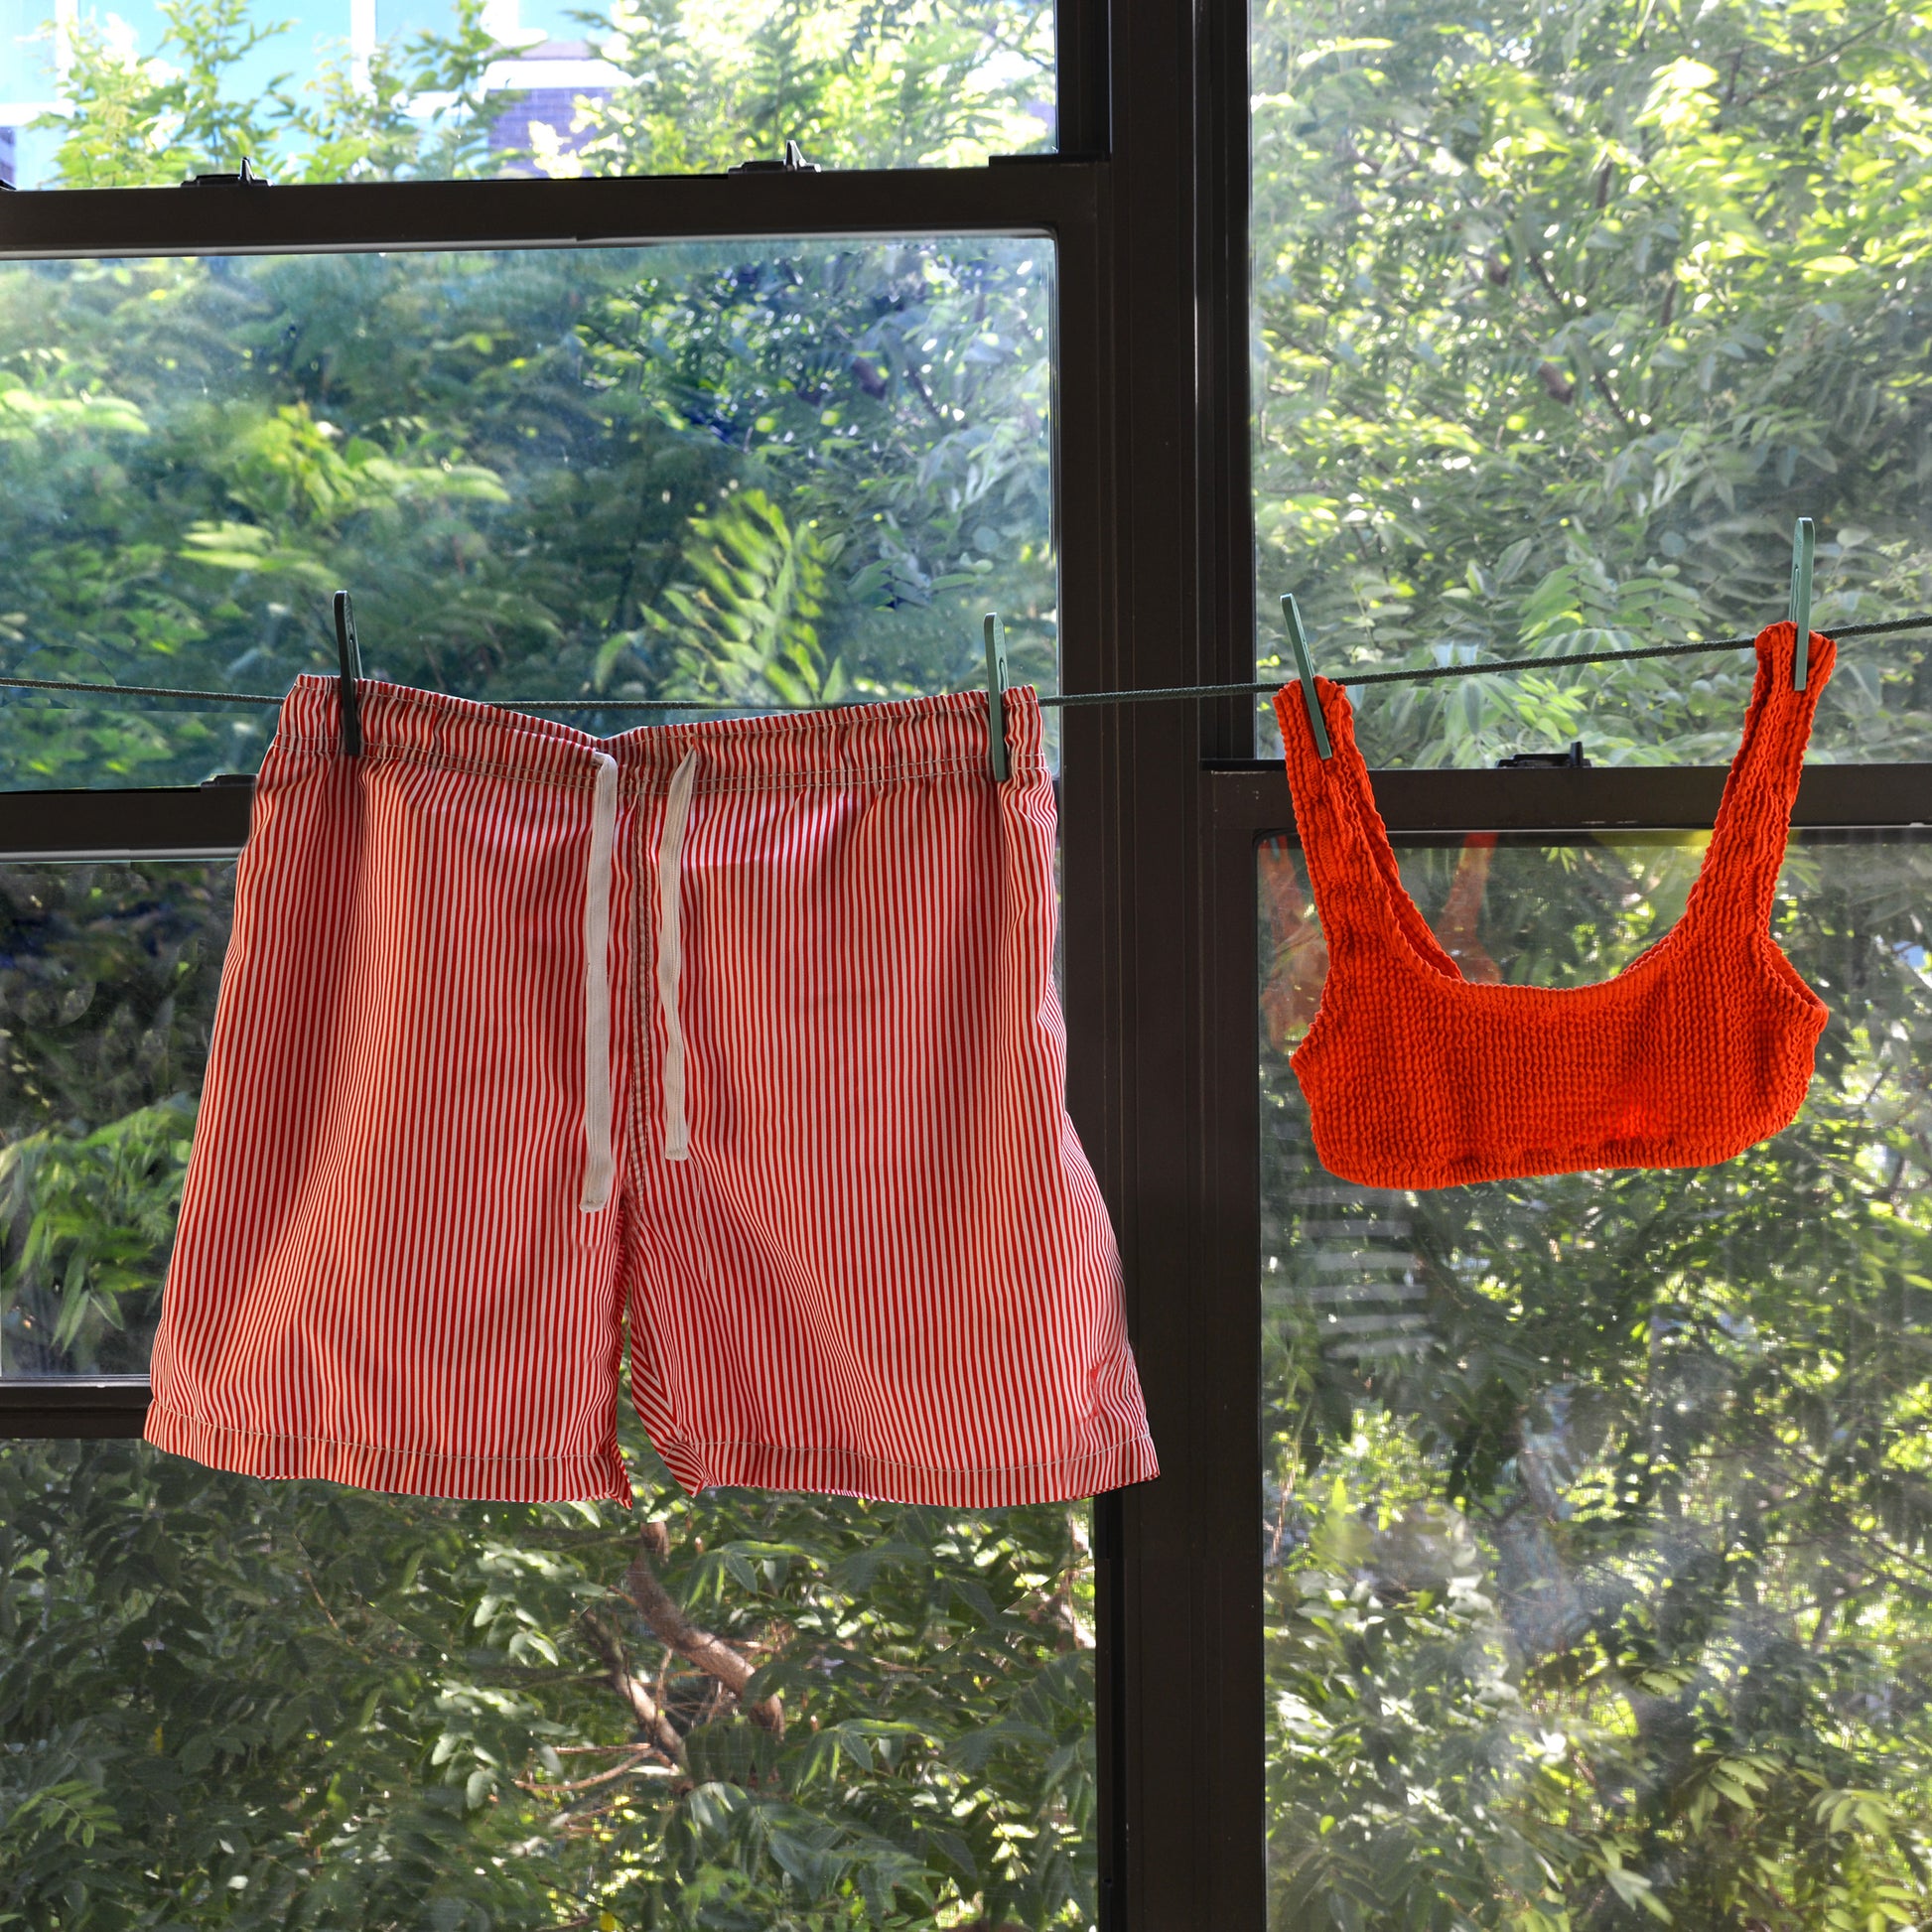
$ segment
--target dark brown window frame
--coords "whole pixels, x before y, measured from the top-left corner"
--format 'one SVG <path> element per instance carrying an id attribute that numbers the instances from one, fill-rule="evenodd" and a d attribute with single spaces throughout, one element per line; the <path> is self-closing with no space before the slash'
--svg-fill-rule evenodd
<path id="1" fill-rule="evenodd" d="M 1254 845 L 1294 826 L 1281 771 L 1254 761 L 1254 707 L 1233 701 L 1068 711 L 1062 790 L 1070 1106 L 1119 1227 L 1133 1327 L 1164 1475 L 1097 1501 L 1101 1891 L 1106 1932 L 1261 1932 L 1265 1924 L 1261 1600 L 1260 1307 Z M 1251 676 L 1254 595 L 1248 457 L 1247 13 L 1227 0 L 1060 0 L 1059 154 L 968 171 L 30 194 L 0 196 L 0 258 L 484 245 L 563 246 L 678 239 L 984 232 L 1045 233 L 1058 249 L 1055 425 L 1063 688 L 1070 691 L 1232 681 Z M 1488 830 L 1549 835 L 1709 826 L 1723 772 L 1623 769 L 1376 773 L 1377 800 L 1398 837 Z M 246 838 L 246 786 L 158 791 L 0 793 L 0 855 L 48 860 L 228 855 Z M 1819 830 L 1885 831 L 1932 823 L 1932 765 L 1812 767 L 1798 797 L 1797 823 Z M 0 1385 L 0 1436 L 138 1434 L 145 1382 Z"/>

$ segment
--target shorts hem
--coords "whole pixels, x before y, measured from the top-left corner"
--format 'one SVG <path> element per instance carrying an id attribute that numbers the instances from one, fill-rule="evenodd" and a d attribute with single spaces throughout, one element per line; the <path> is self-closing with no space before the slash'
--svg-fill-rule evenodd
<path id="1" fill-rule="evenodd" d="M 269 1479 L 321 1479 L 385 1493 L 464 1500 L 526 1502 L 605 1500 L 630 1505 L 631 1492 L 620 1451 L 572 1455 L 520 1457 L 470 1456 L 359 1444 L 325 1438 L 284 1436 L 233 1429 L 189 1418 L 153 1402 L 143 1436 L 154 1447 L 220 1470 Z"/>
<path id="2" fill-rule="evenodd" d="M 665 1463 L 690 1494 L 711 1486 L 738 1486 L 855 1496 L 880 1501 L 972 1508 L 993 1508 L 1078 1499 L 1158 1477 L 1158 1460 L 1151 1437 L 1143 1431 L 1119 1444 L 1058 1460 L 1004 1466 L 959 1468 L 902 1464 L 851 1450 L 826 1448 L 804 1449 L 753 1443 L 682 1443 L 659 1447 Z"/>

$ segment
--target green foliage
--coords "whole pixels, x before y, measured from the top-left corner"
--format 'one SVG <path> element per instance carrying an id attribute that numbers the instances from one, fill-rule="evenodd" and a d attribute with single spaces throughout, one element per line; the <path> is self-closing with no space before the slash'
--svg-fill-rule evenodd
<path id="1" fill-rule="evenodd" d="M 742 1660 L 738 1686 L 668 1645 L 625 1589 L 638 1518 L 595 1506 L 542 1509 L 380 1498 L 314 1484 L 251 1483 L 126 1444 L 13 1444 L 0 1450 L 0 1924 L 58 1927 L 605 1925 L 698 1929 L 1087 1925 L 1093 1917 L 1091 1577 L 1081 1510 L 1042 1508 L 984 1515 L 738 1491 L 682 1498 L 626 1419 L 645 1555 L 678 1604 Z M 194 1112 L 171 1084 L 200 1072 L 226 910 L 226 867 L 96 867 L 0 873 L 7 915 L 8 1144 L 0 1153 L 0 1332 L 9 1373 L 138 1372 L 154 1316 Z M 783 1734 L 756 1721 L 778 1699 Z"/>
<path id="2" fill-rule="evenodd" d="M 12 1238 L 0 1282 L 0 1332 L 8 1339 L 5 1366 L 10 1372 L 144 1373 L 152 1325 L 128 1333 L 128 1306 L 145 1314 L 157 1306 L 175 1226 L 194 1123 L 194 1105 L 178 1097 L 78 1137 L 51 1131 L 30 1135 L 0 1150 L 0 1217 Z"/>
<path id="3" fill-rule="evenodd" d="M 739 1701 L 659 1642 L 620 1586 L 638 1544 L 633 1517 L 600 1505 L 521 1507 L 375 1497 L 320 1484 L 252 1483 L 127 1444 L 5 1445 L 0 1458 L 0 1923 L 46 1928 L 619 1926 L 752 1932 L 944 1924 L 1082 1925 L 1091 1921 L 1092 1690 L 1079 1579 L 1085 1559 L 1080 1513 L 1050 1506 L 989 1516 L 723 1490 L 686 1500 L 638 1442 L 628 1444 L 661 1579 L 688 1613 L 758 1666 L 744 1703 L 782 1698 L 782 1736 L 733 1714 Z M 678 1738 L 675 1751 L 654 1747 L 618 1680 L 646 1685 Z"/>
<path id="4" fill-rule="evenodd" d="M 211 1022 L 228 912 L 230 870 L 227 866 L 157 865 L 0 868 L 0 1374 L 143 1373 L 172 1237 L 194 1112 Z"/>
<path id="5" fill-rule="evenodd" d="M 734 698 L 770 704 L 802 690 L 902 696 L 973 679 L 979 610 L 996 603 L 1013 621 L 1025 671 L 1051 676 L 1054 563 L 1049 538 L 1047 266 L 1037 243 L 996 239 L 954 243 L 797 244 L 759 254 L 722 247 L 17 266 L 0 272 L 0 473 L 15 506 L 0 535 L 14 664 L 29 675 L 268 692 L 335 658 L 328 592 L 350 586 L 371 673 L 481 697 Z M 140 712 L 31 698 L 0 706 L 0 751 L 14 783 L 164 782 L 256 764 L 273 713 Z M 637 719 L 588 711 L 577 722 L 614 729 Z"/>
<path id="6" fill-rule="evenodd" d="M 483 0 L 455 0 L 452 31 L 381 44 L 362 76 L 343 58 L 325 60 L 317 73 L 300 81 L 284 72 L 257 96 L 226 85 L 230 69 L 287 34 L 292 22 L 261 23 L 249 0 L 157 0 L 164 31 L 152 53 L 130 57 L 90 18 L 71 32 L 72 67 L 65 87 L 72 115 L 45 123 L 63 131 L 56 163 L 61 186 L 79 188 L 174 186 L 202 173 L 233 173 L 245 156 L 272 179 L 312 181 L 463 177 L 490 171 L 482 79 L 498 51 L 482 25 Z M 446 102 L 424 112 L 422 97 Z"/>
<path id="7" fill-rule="evenodd" d="M 1255 309 L 1261 345 L 1255 449 L 1262 587 L 1297 591 L 1323 659 L 1417 662 L 1554 653 L 1751 632 L 1782 615 L 1793 517 L 1819 520 L 1817 625 L 1892 618 L 1932 607 L 1932 550 L 1923 509 L 1928 436 L 1925 229 L 1932 201 L 1926 23 L 1870 0 L 1827 0 L 1798 9 L 1747 0 L 1689 10 L 1630 3 L 1458 12 L 1422 0 L 1269 0 L 1255 24 Z M 1373 762 L 1463 764 L 1582 736 L 1594 759 L 1727 759 L 1748 685 L 1748 665 L 1721 657 L 1403 688 L 1366 706 Z M 1923 641 L 1850 646 L 1821 715 L 1820 748 L 1838 758 L 1924 758 L 1932 718 Z M 1279 663 L 1276 624 L 1263 622 L 1263 658 Z"/>
<path id="8" fill-rule="evenodd" d="M 0 865 L 0 1133 L 10 1145 L 45 1128 L 74 1136 L 199 1087 L 213 1012 L 230 905 L 231 866 L 146 861 L 134 864 Z"/>
<path id="9" fill-rule="evenodd" d="M 349 586 L 374 674 L 476 696 L 739 697 L 767 704 L 796 692 L 909 695 L 975 679 L 980 611 L 996 604 L 1014 624 L 1022 674 L 1051 678 L 1055 568 L 1050 534 L 1050 249 L 1040 241 L 999 238 L 13 266 L 0 271 L 0 559 L 10 665 L 37 676 L 268 692 L 335 657 L 327 593 Z M 1010 0 L 891 0 L 835 11 L 643 8 L 617 21 L 609 51 L 632 75 L 556 170 L 721 167 L 802 135 L 835 165 L 958 158 L 978 139 L 1020 140 L 1050 66 L 1051 9 Z M 83 26 L 58 164 L 69 186 L 166 184 L 251 156 L 282 180 L 449 176 L 530 164 L 486 149 L 489 120 L 507 98 L 478 91 L 493 49 L 470 0 L 447 33 L 381 49 L 363 77 L 341 65 L 258 91 L 236 85 L 234 66 L 280 35 L 239 0 L 168 0 L 154 58 L 134 59 Z M 257 763 L 270 716 L 11 697 L 0 704 L 0 755 L 14 783 L 165 782 Z M 574 722 L 608 731 L 638 719 L 587 709 Z"/>
<path id="10" fill-rule="evenodd" d="M 774 156 L 789 137 L 820 165 L 841 168 L 982 165 L 988 154 L 1030 151 L 1044 145 L 1038 104 L 1053 97 L 1053 9 L 1032 0 L 849 0 L 831 6 L 803 0 L 740 9 L 719 34 L 714 10 L 683 0 L 616 0 L 598 26 L 602 54 L 632 78 L 607 101 L 582 103 L 574 132 L 581 154 L 539 150 L 538 161 L 552 173 L 718 173 L 756 154 Z"/>
<path id="11" fill-rule="evenodd" d="M 1269 1583 L 1275 1922 L 1282 1926 L 1617 1932 L 1660 1921 L 1694 1932 L 1796 1932 L 1923 1924 L 1932 1907 L 1932 1495 L 1922 1438 L 1932 1390 L 1932 1221 L 1925 1209 L 1932 982 L 1925 945 L 1923 849 L 1906 844 L 1799 848 L 1776 923 L 1781 944 L 1834 1009 L 1808 1107 L 1788 1132 L 1718 1169 L 1581 1174 L 1405 1195 L 1342 1187 L 1316 1166 L 1287 1068 L 1272 1052 L 1263 1068 L 1270 1135 L 1265 1190 L 1272 1488 Z M 1559 985 L 1605 978 L 1666 931 L 1682 908 L 1703 840 L 1497 853 L 1480 935 L 1507 979 Z M 1457 854 L 1413 852 L 1404 873 L 1425 908 L 1442 904 Z"/>
<path id="12" fill-rule="evenodd" d="M 384 41 L 360 68 L 340 48 L 308 74 L 283 73 L 255 92 L 224 84 L 232 69 L 264 47 L 279 52 L 293 22 L 262 22 L 249 0 L 158 0 L 163 31 L 154 49 L 134 54 L 90 18 L 71 33 L 70 117 L 41 123 L 60 130 L 59 181 L 68 187 L 172 186 L 199 173 L 232 172 L 245 154 L 275 181 L 475 178 L 510 170 L 563 176 L 717 173 L 799 140 L 817 163 L 836 168 L 983 165 L 988 155 L 1042 147 L 1054 83 L 1053 9 L 1037 0 L 849 0 L 831 7 L 794 0 L 723 9 L 689 0 L 616 0 L 606 13 L 583 16 L 599 56 L 624 76 L 606 96 L 581 99 L 567 126 L 542 129 L 534 152 L 489 149 L 490 124 L 516 97 L 483 90 L 487 66 L 507 53 L 483 28 L 483 0 L 455 0 L 450 28 Z"/>
<path id="13" fill-rule="evenodd" d="M 828 555 L 811 530 L 792 532 L 779 509 L 759 490 L 733 494 L 719 514 L 693 520 L 692 539 L 683 552 L 684 579 L 667 585 L 661 605 L 645 609 L 643 638 L 667 645 L 674 664 L 666 690 L 699 701 L 803 705 L 835 703 L 845 690 L 842 666 L 826 670 L 814 628 L 826 592 Z M 635 656 L 640 638 L 620 633 L 599 654 L 600 681 L 607 678 L 621 655 Z"/>

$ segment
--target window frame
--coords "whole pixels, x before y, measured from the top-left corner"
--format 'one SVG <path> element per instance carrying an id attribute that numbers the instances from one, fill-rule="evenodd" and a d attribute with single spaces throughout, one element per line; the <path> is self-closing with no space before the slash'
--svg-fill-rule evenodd
<path id="1" fill-rule="evenodd" d="M 1063 719 L 1062 832 L 1069 1107 L 1112 1210 L 1123 1253 L 1129 1317 L 1164 1472 L 1159 1481 L 1096 1499 L 1100 1917 L 1107 1932 L 1262 1932 L 1266 1922 L 1262 1625 L 1256 842 L 1294 829 L 1284 774 L 1254 758 L 1255 706 L 1231 700 L 1068 710 Z M 971 170 L 0 194 L 0 258 L 391 247 L 620 245 L 651 240 L 981 232 L 1041 233 L 1057 247 L 1054 425 L 1062 689 L 1072 691 L 1240 681 L 1253 677 L 1254 536 L 1249 478 L 1247 12 L 1228 0 L 1059 0 L 1058 152 Z M 1393 833 L 1588 832 L 1708 827 L 1725 774 L 1704 768 L 1375 772 L 1375 794 Z M 0 794 L 0 852 L 13 860 L 230 855 L 246 837 L 248 786 Z M 1809 767 L 1793 821 L 1806 828 L 1883 830 L 1932 824 L 1932 765 Z M 0 1437 L 138 1435 L 146 1383 L 0 1384 Z"/>

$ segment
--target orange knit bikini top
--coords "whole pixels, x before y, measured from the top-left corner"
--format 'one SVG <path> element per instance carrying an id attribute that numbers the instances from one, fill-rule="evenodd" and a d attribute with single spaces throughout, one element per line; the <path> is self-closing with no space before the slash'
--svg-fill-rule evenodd
<path id="1" fill-rule="evenodd" d="M 1806 690 L 1792 689 L 1794 627 L 1785 621 L 1758 633 L 1756 681 L 1710 844 L 1682 918 L 1667 935 L 1604 983 L 1569 989 L 1470 983 L 1438 941 L 1406 892 L 1353 736 L 1351 706 L 1338 684 L 1315 680 L 1333 757 L 1318 758 L 1299 683 L 1276 694 L 1296 820 L 1330 960 L 1318 1010 L 1292 1062 L 1310 1106 L 1316 1154 L 1333 1174 L 1365 1185 L 1409 1189 L 1593 1169 L 1697 1166 L 1723 1162 L 1787 1126 L 1804 1100 L 1827 1011 L 1769 936 L 1770 913 L 1814 709 L 1836 659 L 1832 642 L 1812 633 Z"/>

